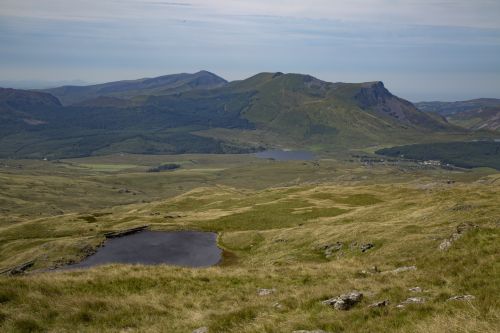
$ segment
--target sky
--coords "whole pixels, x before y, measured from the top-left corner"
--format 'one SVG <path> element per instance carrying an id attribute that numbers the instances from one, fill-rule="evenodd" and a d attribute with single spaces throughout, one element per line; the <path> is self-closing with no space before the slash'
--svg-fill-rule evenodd
<path id="1" fill-rule="evenodd" d="M 98 83 L 116 80 L 158 76 L 167 74 L 208 70 L 230 80 L 243 79 L 259 72 L 288 72 L 310 74 L 326 81 L 343 82 L 383 81 L 390 92 L 412 101 L 435 100 L 451 101 L 482 97 L 500 97 L 500 0 L 184 0 L 0 0 L 0 85 L 21 87 L 66 84 Z"/>

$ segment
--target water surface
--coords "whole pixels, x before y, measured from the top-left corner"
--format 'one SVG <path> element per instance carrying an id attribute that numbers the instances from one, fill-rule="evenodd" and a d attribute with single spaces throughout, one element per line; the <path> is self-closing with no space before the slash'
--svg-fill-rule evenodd
<path id="1" fill-rule="evenodd" d="M 190 267 L 206 267 L 215 265 L 221 260 L 222 250 L 218 248 L 216 243 L 217 233 L 188 231 L 176 232 L 142 231 L 141 232 L 117 238 L 110 239 L 106 241 L 104 246 L 99 248 L 96 253 L 86 258 L 79 263 L 68 266 L 65 268 L 86 268 L 99 265 L 115 263 L 155 265 L 160 264 L 166 264 Z"/>

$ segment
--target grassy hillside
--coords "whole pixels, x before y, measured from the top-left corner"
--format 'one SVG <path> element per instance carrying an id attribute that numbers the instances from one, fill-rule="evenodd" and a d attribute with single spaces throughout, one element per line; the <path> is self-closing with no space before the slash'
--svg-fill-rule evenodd
<path id="1" fill-rule="evenodd" d="M 205 325 L 211 332 L 286 332 L 321 329 L 330 332 L 497 332 L 500 328 L 500 304 L 495 296 L 500 289 L 500 265 L 498 261 L 499 174 L 490 170 L 450 171 L 435 167 L 421 168 L 411 162 L 367 165 L 348 156 L 308 162 L 280 162 L 235 156 L 150 156 L 117 155 L 70 160 L 59 163 L 28 161 L 3 161 L 0 175 L 10 182 L 4 185 L 0 229 L 0 267 L 4 268 L 35 259 L 31 274 L 15 277 L 0 276 L 0 330 L 7 332 L 48 331 L 111 332 L 134 331 L 166 332 L 188 332 Z M 105 232 L 147 224 L 155 230 L 210 230 L 219 232 L 218 244 L 226 251 L 222 265 L 206 269 L 192 269 L 166 266 L 112 265 L 79 271 L 44 272 L 40 270 L 81 258 L 103 241 Z M 357 289 L 364 294 L 363 301 L 348 311 L 334 310 L 320 301 Z M 151 166 L 176 162 L 181 168 L 163 173 L 147 173 Z M 61 211 L 30 209 L 22 200 L 58 207 Z M 463 231 L 446 251 L 438 249 L 444 240 L 450 239 L 459 226 Z M 424 298 L 424 303 L 395 307 L 410 297 Z M 382 308 L 367 308 L 370 303 L 389 299 L 389 305 Z M 451 296 L 474 295 L 474 300 L 448 301 Z M 258 296 L 260 288 L 275 289 L 269 296 Z M 361 245 L 372 243 L 374 247 L 362 253 Z M 395 273 L 394 269 L 411 266 L 417 268 Z M 328 253 L 329 246 L 342 243 Z"/>

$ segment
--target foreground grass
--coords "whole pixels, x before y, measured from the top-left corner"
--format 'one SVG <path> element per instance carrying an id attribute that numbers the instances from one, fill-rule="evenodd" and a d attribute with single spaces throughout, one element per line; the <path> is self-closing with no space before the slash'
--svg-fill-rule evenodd
<path id="1" fill-rule="evenodd" d="M 500 176 L 496 174 L 427 173 L 423 175 L 411 174 L 406 181 L 397 181 L 399 176 L 389 177 L 384 168 L 360 171 L 369 178 L 363 182 L 335 180 L 262 189 L 211 184 L 175 196 L 149 202 L 133 202 L 126 205 L 114 205 L 111 197 L 109 207 L 90 211 L 69 208 L 65 214 L 34 218 L 30 216 L 0 226 L 0 268 L 35 259 L 34 273 L 18 277 L 0 277 L 0 330 L 7 332 L 190 332 L 199 326 L 208 326 L 210 332 L 288 332 L 301 329 L 321 329 L 331 332 L 496 332 L 500 329 L 500 302 L 496 296 L 500 290 L 499 227 Z M 230 255 L 220 266 L 204 269 L 192 269 L 167 266 L 114 265 L 79 271 L 43 272 L 47 268 L 80 259 L 104 240 L 103 233 L 145 224 L 156 230 L 211 230 L 219 232 L 219 243 Z M 357 289 L 365 294 L 363 302 L 348 312 L 336 311 L 321 304 L 322 300 Z M 439 244 L 450 236 L 462 222 L 476 225 L 446 251 L 438 251 Z M 426 302 L 399 309 L 395 306 L 409 297 L 425 297 Z M 342 241 L 342 249 L 325 258 L 324 246 Z M 387 308 L 368 309 L 368 304 L 385 299 L 391 301 Z M 473 294 L 476 299 L 469 301 L 447 301 L 451 296 Z M 415 265 L 416 270 L 395 274 L 389 272 L 399 267 Z M 295 175 L 302 173 L 303 165 L 296 164 L 285 169 Z M 276 292 L 267 296 L 258 296 L 258 288 L 275 288 Z M 373 242 L 374 248 L 362 253 L 359 245 Z M 423 291 L 416 294 L 408 289 L 419 286 Z"/>

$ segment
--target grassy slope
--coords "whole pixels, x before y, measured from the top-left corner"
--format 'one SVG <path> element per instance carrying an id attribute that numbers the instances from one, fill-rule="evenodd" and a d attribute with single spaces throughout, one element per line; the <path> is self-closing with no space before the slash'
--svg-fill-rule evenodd
<path id="1" fill-rule="evenodd" d="M 211 332 L 290 332 L 295 329 L 323 329 L 333 332 L 498 332 L 500 304 L 495 296 L 500 288 L 500 265 L 496 259 L 498 253 L 499 175 L 489 170 L 454 172 L 439 169 L 415 170 L 411 164 L 363 166 L 356 162 L 322 159 L 318 165 L 308 162 L 274 162 L 228 156 L 116 156 L 67 161 L 72 165 L 59 165 L 46 162 L 17 161 L 24 169 L 2 168 L 0 174 L 31 189 L 6 184 L 9 196 L 4 195 L 2 208 L 6 208 L 0 226 L 0 268 L 36 258 L 36 270 L 76 259 L 101 242 L 105 231 L 146 224 L 158 230 L 198 229 L 220 231 L 219 244 L 229 252 L 223 265 L 207 269 L 191 269 L 162 266 L 151 267 L 118 265 L 84 271 L 37 273 L 15 278 L 0 277 L 0 328 L 4 331 L 43 331 L 118 332 L 122 331 L 187 332 L 200 326 L 209 326 Z M 338 312 L 320 304 L 322 300 L 353 289 L 364 291 L 365 300 L 350 312 Z M 437 251 L 438 243 L 450 236 L 456 226 L 465 221 L 481 227 L 468 233 L 445 252 Z M 61 215 L 48 209 L 41 218 L 16 200 L 26 200 L 53 205 L 65 212 Z M 179 170 L 157 174 L 143 173 L 148 166 L 174 161 L 184 166 Z M 398 274 L 362 274 L 375 265 L 384 272 L 405 265 L 416 265 L 419 270 Z M 343 254 L 326 259 L 319 247 L 339 241 L 345 243 Z M 394 305 L 410 296 L 426 296 L 425 304 L 396 309 Z M 473 294 L 478 298 L 471 302 L 446 302 L 447 297 L 459 294 Z M 392 305 L 385 309 L 366 309 L 369 303 L 388 298 Z M 125 185 L 138 195 L 105 192 L 109 187 Z M 348 245 L 373 242 L 376 246 L 365 254 Z M 257 296 L 257 288 L 276 288 L 276 293 L 266 297 Z M 411 293 L 407 288 L 419 286 L 426 291 L 420 295 Z M 89 191 L 80 195 L 74 188 Z"/>

